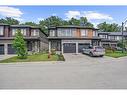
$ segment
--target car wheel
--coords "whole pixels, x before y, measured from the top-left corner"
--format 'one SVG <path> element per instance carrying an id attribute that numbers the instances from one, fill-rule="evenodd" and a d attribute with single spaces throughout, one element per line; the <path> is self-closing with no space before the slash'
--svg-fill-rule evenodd
<path id="1" fill-rule="evenodd" d="M 89 55 L 92 57 L 93 57 L 93 55 L 90 51 Z"/>

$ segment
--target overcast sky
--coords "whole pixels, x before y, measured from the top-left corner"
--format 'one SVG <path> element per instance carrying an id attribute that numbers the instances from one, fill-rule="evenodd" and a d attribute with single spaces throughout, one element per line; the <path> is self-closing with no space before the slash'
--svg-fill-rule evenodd
<path id="1" fill-rule="evenodd" d="M 121 24 L 122 20 L 123 22 L 127 16 L 127 6 L 0 6 L 0 18 L 8 17 L 12 17 L 21 21 L 22 22 L 30 21 L 38 23 L 40 19 L 41 20 L 44 19 L 50 16 L 58 16 L 62 18 L 63 19 L 68 20 L 73 17 L 78 19 L 79 18 L 83 16 L 88 18 L 87 19 L 95 25 L 99 24 L 98 23 L 106 21 L 106 22 L 111 23 L 115 22 L 116 23 Z"/>

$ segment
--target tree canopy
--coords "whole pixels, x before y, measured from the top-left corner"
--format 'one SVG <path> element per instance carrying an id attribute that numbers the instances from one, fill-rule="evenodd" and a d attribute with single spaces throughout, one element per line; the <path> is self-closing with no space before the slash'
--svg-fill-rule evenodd
<path id="1" fill-rule="evenodd" d="M 117 32 L 121 31 L 121 27 L 117 24 L 115 23 L 109 24 L 105 22 L 101 23 L 96 26 L 101 30 L 99 31 L 108 32 Z"/>
<path id="2" fill-rule="evenodd" d="M 2 18 L 0 19 L 0 23 L 2 23 L 12 25 L 18 25 L 20 22 L 19 21 L 15 19 L 10 17 L 5 17 L 7 18 Z"/>
<path id="3" fill-rule="evenodd" d="M 37 26 L 39 25 L 34 22 L 24 22 L 26 23 L 22 23 L 22 25 L 28 25 L 33 26 Z"/>
<path id="4" fill-rule="evenodd" d="M 94 25 L 90 22 L 88 21 L 86 17 L 81 17 L 78 19 L 74 18 L 68 19 L 70 20 L 65 20 L 57 16 L 50 16 L 50 17 L 40 20 L 39 23 L 33 22 L 26 22 L 22 23 L 19 21 L 15 19 L 10 17 L 2 18 L 0 19 L 0 23 L 2 23 L 12 25 L 17 25 L 19 24 L 24 25 L 37 26 L 41 28 L 45 33 L 47 33 L 48 27 L 54 26 L 58 26 L 71 25 L 83 26 L 90 27 L 94 27 Z M 117 32 L 121 30 L 121 26 L 117 25 L 119 24 L 113 23 L 109 24 L 109 23 L 104 22 L 99 24 L 98 23 L 97 28 L 101 30 L 99 31 L 108 32 Z"/>
<path id="5" fill-rule="evenodd" d="M 89 27 L 93 27 L 93 24 L 89 22 L 88 21 L 86 17 L 81 17 L 80 19 L 72 18 L 69 20 L 64 20 L 61 18 L 57 16 L 53 16 L 49 17 L 45 19 L 40 21 L 39 24 L 39 25 L 42 29 L 43 30 L 46 32 L 47 32 L 47 28 L 53 26 L 58 26 L 71 25 L 76 25 Z"/>

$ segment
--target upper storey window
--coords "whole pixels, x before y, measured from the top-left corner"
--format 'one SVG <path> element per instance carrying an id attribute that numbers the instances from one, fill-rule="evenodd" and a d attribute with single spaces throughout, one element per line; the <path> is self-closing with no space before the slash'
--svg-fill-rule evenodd
<path id="1" fill-rule="evenodd" d="M 104 35 L 99 35 L 100 38 L 108 38 L 108 36 L 103 34 Z"/>
<path id="2" fill-rule="evenodd" d="M 0 36 L 3 36 L 4 34 L 4 27 L 2 26 L 0 26 Z"/>
<path id="3" fill-rule="evenodd" d="M 64 37 L 69 36 L 74 36 L 74 32 L 77 30 L 73 29 L 58 29 L 57 33 L 58 31 L 58 36 L 66 36 Z"/>
<path id="4" fill-rule="evenodd" d="M 31 36 L 39 36 L 39 32 L 38 29 L 33 29 L 32 33 L 31 31 Z"/>
<path id="5" fill-rule="evenodd" d="M 81 31 L 81 36 L 87 36 L 88 32 L 88 30 L 84 29 L 79 30 Z"/>
<path id="6" fill-rule="evenodd" d="M 27 33 L 25 32 L 27 32 L 26 29 L 21 29 L 21 32 L 25 37 Z"/>
<path id="7" fill-rule="evenodd" d="M 50 36 L 55 36 L 55 30 L 50 30 Z"/>
<path id="8" fill-rule="evenodd" d="M 93 31 L 93 36 L 97 36 L 97 31 Z"/>
<path id="9" fill-rule="evenodd" d="M 122 36 L 118 36 L 117 35 L 116 40 L 122 40 Z"/>
<path id="10" fill-rule="evenodd" d="M 26 31 L 27 33 L 26 29 L 12 29 L 12 36 L 16 36 L 15 35 L 18 30 L 20 30 L 23 35 L 26 36 Z"/>
<path id="11" fill-rule="evenodd" d="M 16 36 L 15 35 L 18 30 L 19 29 L 12 29 L 12 36 Z"/>

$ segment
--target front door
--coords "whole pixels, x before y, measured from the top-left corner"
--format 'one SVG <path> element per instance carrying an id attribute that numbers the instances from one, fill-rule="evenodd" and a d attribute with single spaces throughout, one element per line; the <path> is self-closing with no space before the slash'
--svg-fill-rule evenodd
<path id="1" fill-rule="evenodd" d="M 8 44 L 8 54 L 16 54 L 16 50 L 14 49 L 12 44 Z"/>
<path id="2" fill-rule="evenodd" d="M 3 55 L 4 53 L 4 44 L 0 44 L 0 55 Z"/>

